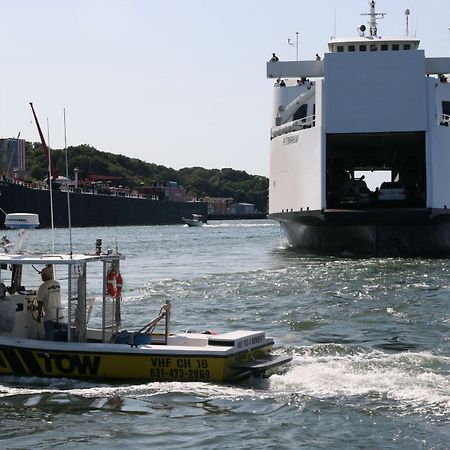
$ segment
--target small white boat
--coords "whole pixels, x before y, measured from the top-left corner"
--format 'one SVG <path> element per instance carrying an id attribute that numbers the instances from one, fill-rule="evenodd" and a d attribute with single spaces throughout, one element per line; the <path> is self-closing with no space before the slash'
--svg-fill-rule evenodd
<path id="1" fill-rule="evenodd" d="M 10 250 L 10 242 L 6 237 L 2 240 L 4 253 L 0 253 L 0 375 L 43 377 L 67 377 L 81 379 L 123 381 L 137 380 L 154 381 L 191 381 L 218 382 L 238 380 L 251 375 L 264 376 L 274 369 L 290 361 L 290 356 L 276 356 L 272 354 L 273 339 L 266 337 L 263 331 L 236 330 L 220 334 L 194 332 L 170 333 L 170 301 L 163 305 L 155 318 L 131 331 L 121 329 L 122 279 L 120 273 L 120 264 L 124 257 L 117 250 L 102 252 L 101 241 L 97 240 L 95 250 L 92 254 L 60 253 L 56 254 L 19 252 Z M 36 299 L 36 287 L 30 280 L 36 280 L 36 271 L 51 265 L 56 271 L 65 299 L 61 293 L 61 308 L 56 316 L 55 331 L 50 337 L 46 335 L 40 309 Z M 87 292 L 99 292 L 97 300 L 98 306 L 94 309 L 93 300 L 87 297 Z M 95 318 L 98 325 L 94 328 L 88 325 L 91 318 Z M 103 275 L 88 277 L 88 267 L 95 269 L 91 273 Z M 16 227 L 18 221 L 10 221 Z"/>
<path id="2" fill-rule="evenodd" d="M 198 214 L 193 214 L 191 219 L 186 218 L 182 217 L 182 221 L 190 227 L 199 227 L 203 226 L 204 222 L 203 221 L 203 216 Z"/>

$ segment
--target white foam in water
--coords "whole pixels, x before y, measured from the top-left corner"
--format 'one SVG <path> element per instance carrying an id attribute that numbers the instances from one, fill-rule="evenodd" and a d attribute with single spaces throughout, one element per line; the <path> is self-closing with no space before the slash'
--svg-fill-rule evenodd
<path id="1" fill-rule="evenodd" d="M 293 361 L 291 369 L 283 375 L 273 375 L 270 379 L 271 389 L 283 392 L 297 393 L 320 398 L 347 397 L 375 395 L 379 398 L 384 398 L 413 406 L 419 408 L 427 406 L 440 409 L 442 413 L 450 413 L 450 377 L 437 373 L 426 367 L 436 362 L 439 366 L 450 364 L 450 358 L 439 356 L 435 356 L 429 353 L 411 353 L 389 354 L 376 351 L 369 353 L 363 353 L 348 355 L 334 355 L 318 356 L 308 355 L 296 356 Z"/>
<path id="2" fill-rule="evenodd" d="M 205 224 L 210 228 L 250 228 L 271 227 L 275 227 L 279 225 L 275 222 L 271 223 L 245 223 L 237 222 L 235 223 L 222 223 L 210 224 L 212 223 Z"/>
<path id="3" fill-rule="evenodd" d="M 19 378 L 11 376 L 3 379 L 16 384 L 20 379 L 21 387 L 16 386 L 0 385 L 0 397 L 27 396 L 31 396 L 35 395 L 40 396 L 26 401 L 33 403 L 39 402 L 42 395 L 47 394 L 64 394 L 77 396 L 87 398 L 106 398 L 113 397 L 132 398 L 149 397 L 173 393 L 179 393 L 195 395 L 202 397 L 211 397 L 236 400 L 235 399 L 252 395 L 253 391 L 245 387 L 230 385 L 223 385 L 211 383 L 191 382 L 152 382 L 144 384 L 121 385 L 117 386 L 111 385 L 102 385 L 75 380 L 63 379 L 33 378 Z M 41 383 L 48 383 L 46 388 L 40 387 Z"/>

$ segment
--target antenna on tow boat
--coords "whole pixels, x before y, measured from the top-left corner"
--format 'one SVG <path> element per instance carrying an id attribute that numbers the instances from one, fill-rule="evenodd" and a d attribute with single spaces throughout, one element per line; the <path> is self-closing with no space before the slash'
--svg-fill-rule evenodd
<path id="1" fill-rule="evenodd" d="M 48 162 L 48 176 L 50 195 L 51 219 L 52 232 L 53 242 L 53 252 L 55 247 L 54 240 L 54 233 L 53 210 L 52 185 L 52 180 L 57 178 L 58 174 L 50 156 L 49 148 L 48 148 L 38 120 L 32 102 L 30 104 L 35 121 L 41 141 L 44 153 L 47 158 Z"/>
<path id="2" fill-rule="evenodd" d="M 67 144 L 66 121 L 66 112 L 65 107 L 63 111 L 64 113 L 64 131 L 65 153 L 66 176 L 67 205 L 68 207 L 68 217 L 69 237 L 69 241 L 70 257 L 72 258 L 73 251 L 72 242 L 71 216 L 70 201 L 69 182 L 68 165 Z"/>
<path id="3" fill-rule="evenodd" d="M 51 227 L 52 233 L 52 248 L 53 254 L 55 251 L 55 241 L 54 224 L 54 220 L 53 197 L 53 178 L 51 175 L 52 167 L 52 163 L 50 149 L 50 135 L 49 124 L 49 120 L 47 117 L 47 131 L 48 153 L 48 170 L 49 176 L 48 180 L 49 182 L 50 204 Z"/>

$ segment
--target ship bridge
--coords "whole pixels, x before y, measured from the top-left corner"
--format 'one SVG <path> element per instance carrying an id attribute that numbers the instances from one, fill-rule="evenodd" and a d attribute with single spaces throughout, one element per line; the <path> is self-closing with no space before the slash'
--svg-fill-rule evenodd
<path id="1" fill-rule="evenodd" d="M 411 37 L 388 37 L 366 36 L 361 36 L 357 38 L 336 39 L 329 41 L 328 46 L 330 53 L 338 53 L 371 52 L 375 52 L 379 51 L 384 52 L 389 52 L 418 50 L 420 43 L 419 39 Z"/>

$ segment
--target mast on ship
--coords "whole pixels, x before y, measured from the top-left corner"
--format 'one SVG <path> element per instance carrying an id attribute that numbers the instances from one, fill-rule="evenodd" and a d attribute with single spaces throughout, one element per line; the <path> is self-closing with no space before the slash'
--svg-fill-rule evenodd
<path id="1" fill-rule="evenodd" d="M 365 14 L 360 14 L 362 15 L 366 15 L 370 16 L 369 27 L 370 25 L 370 35 L 373 37 L 377 37 L 377 19 L 382 19 L 387 14 L 385 13 L 377 13 L 376 10 L 376 1 L 374 0 L 369 0 L 370 12 L 371 13 Z"/>

